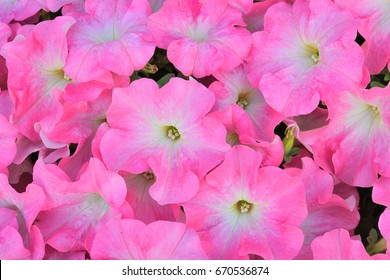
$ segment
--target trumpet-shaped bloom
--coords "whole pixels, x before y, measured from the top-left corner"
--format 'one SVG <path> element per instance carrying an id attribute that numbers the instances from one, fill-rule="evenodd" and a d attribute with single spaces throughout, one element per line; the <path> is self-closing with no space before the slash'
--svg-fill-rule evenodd
<path id="1" fill-rule="evenodd" d="M 210 85 L 209 89 L 215 93 L 216 97 L 216 101 L 213 110 L 223 110 L 233 104 L 238 106 L 241 108 L 233 111 L 233 113 L 242 110 L 248 115 L 252 124 L 254 138 L 257 140 L 262 140 L 271 141 L 275 138 L 274 129 L 283 119 L 282 115 L 278 113 L 266 103 L 262 94 L 256 87 L 253 87 L 247 77 L 248 73 L 246 65 L 241 65 L 229 71 L 216 71 L 213 75 L 219 80 Z"/>
<path id="2" fill-rule="evenodd" d="M 179 203 L 190 199 L 197 193 L 199 186 L 199 179 L 223 160 L 225 153 L 231 148 L 225 141 L 226 131 L 222 124 L 205 116 L 214 104 L 214 95 L 202 85 L 194 80 L 187 81 L 179 78 L 173 78 L 160 90 L 154 81 L 147 79 L 136 80 L 127 88 L 114 90 L 112 103 L 107 114 L 108 123 L 111 129 L 103 136 L 100 144 L 102 157 L 107 166 L 111 170 L 124 170 L 134 174 L 140 174 L 151 169 L 157 179 L 149 191 L 151 196 L 160 204 Z"/>
<path id="3" fill-rule="evenodd" d="M 166 221 L 157 221 L 147 225 L 137 220 L 124 219 L 122 220 L 115 220 L 100 230 L 96 236 L 93 244 L 90 253 L 92 259 L 111 259 L 124 260 L 131 259 L 135 260 L 140 259 L 153 260 L 160 259 L 158 260 L 208 259 L 203 250 L 198 236 L 194 230 L 189 228 L 185 224 Z"/>
<path id="4" fill-rule="evenodd" d="M 238 106 L 237 107 L 234 103 L 223 110 L 213 112 L 208 114 L 208 117 L 213 118 L 221 123 L 226 127 L 227 133 L 226 140 L 231 146 L 240 145 L 244 145 L 249 147 L 258 152 L 262 157 L 262 166 L 279 166 L 283 159 L 283 155 L 284 151 L 283 144 L 279 136 L 275 135 L 273 139 L 269 141 L 262 140 L 255 137 L 252 122 L 247 113 Z"/>
<path id="5" fill-rule="evenodd" d="M 187 220 L 187 225 L 198 232 L 204 249 L 211 259 L 238 259 L 253 253 L 267 259 L 292 259 L 301 249 L 304 237 L 300 227 L 307 214 L 304 187 L 300 179 L 296 177 L 291 177 L 284 171 L 276 167 L 260 167 L 261 158 L 258 153 L 245 146 L 234 146 L 232 151 L 227 153 L 224 162 L 207 175 L 196 197 L 183 205 Z"/>
<path id="6" fill-rule="evenodd" d="M 345 8 L 352 12 L 355 17 L 359 19 L 360 23 L 358 29 L 359 33 L 364 37 L 365 41 L 362 47 L 365 53 L 365 64 L 370 72 L 373 74 L 378 74 L 390 60 L 390 43 L 389 45 L 390 37 L 390 10 L 388 1 L 384 0 L 361 0 L 357 1 L 349 0 L 335 0 L 335 3 L 341 7 Z"/>
<path id="7" fill-rule="evenodd" d="M 41 231 L 46 243 L 61 252 L 84 250 L 90 247 L 94 236 L 99 229 L 111 219 L 118 216 L 132 217 L 132 209 L 125 203 L 126 189 L 124 180 L 117 174 L 106 170 L 102 162 L 96 159 L 91 159 L 88 165 L 81 174 L 79 180 L 75 182 L 71 182 L 66 174 L 55 165 L 44 165 L 41 159 L 34 165 L 34 182 L 42 186 L 48 199 L 45 209 L 39 213 L 36 224 Z"/>
<path id="8" fill-rule="evenodd" d="M 315 160 L 320 166 L 336 175 L 337 178 L 349 185 L 367 187 L 372 186 L 373 182 L 377 179 L 378 174 L 388 177 L 390 176 L 390 117 L 389 113 L 390 103 L 390 87 L 385 88 L 372 88 L 369 90 L 356 90 L 339 94 L 328 104 L 329 116 L 329 124 L 318 131 L 311 147 L 313 151 Z"/>
<path id="9" fill-rule="evenodd" d="M 59 100 L 61 94 L 66 85 L 69 81 L 62 69 L 64 64 L 67 53 L 67 46 L 66 33 L 75 20 L 69 17 L 59 17 L 51 21 L 45 21 L 37 24 L 29 33 L 27 27 L 21 29 L 21 33 L 15 40 L 4 45 L 2 49 L 1 53 L 6 59 L 7 66 L 9 71 L 8 89 L 15 104 L 15 110 L 12 116 L 12 121 L 19 129 L 22 134 L 34 141 L 40 140 L 39 131 L 41 129 L 49 131 L 59 119 L 62 113 L 62 107 Z"/>
<path id="10" fill-rule="evenodd" d="M 250 50 L 252 42 L 250 33 L 244 28 L 245 24 L 242 19 L 242 15 L 240 11 L 227 5 L 227 0 L 206 1 L 202 0 L 167 0 L 161 9 L 149 17 L 148 24 L 151 34 L 155 39 L 158 47 L 167 49 L 168 59 L 186 76 L 192 75 L 199 78 L 212 74 L 218 69 L 229 70 L 241 64 L 248 54 Z"/>
<path id="11" fill-rule="evenodd" d="M 363 51 L 355 41 L 357 25 L 349 12 L 340 10 L 331 0 L 313 0 L 311 1 L 296 1 L 292 6 L 286 3 L 279 3 L 269 7 L 264 20 L 264 31 L 253 34 L 254 38 L 252 52 L 250 56 L 251 78 L 254 85 L 258 85 L 265 98 L 266 102 L 277 111 L 287 116 L 293 116 L 310 113 L 316 108 L 320 100 L 326 100 L 336 91 L 341 91 L 362 83 L 364 56 Z"/>
<path id="12" fill-rule="evenodd" d="M 69 55 L 66 62 L 65 69 L 66 73 L 74 80 L 84 82 L 97 79 L 101 76 L 112 72 L 122 76 L 129 76 L 136 70 L 142 69 L 152 56 L 155 48 L 154 43 L 148 39 L 148 33 L 146 22 L 148 15 L 151 14 L 151 8 L 147 0 L 127 1 L 129 0 L 87 0 L 85 4 L 86 15 L 79 17 L 77 22 L 70 30 L 68 35 L 69 45 Z"/>

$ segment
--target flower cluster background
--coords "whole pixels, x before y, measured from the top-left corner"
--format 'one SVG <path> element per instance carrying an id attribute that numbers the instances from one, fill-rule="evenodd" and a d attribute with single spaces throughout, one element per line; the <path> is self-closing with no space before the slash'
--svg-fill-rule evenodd
<path id="1" fill-rule="evenodd" d="M 0 259 L 390 259 L 386 243 L 390 238 L 390 97 L 388 62 L 390 58 L 390 4 L 388 0 L 264 0 L 9 0 L 0 3 Z"/>

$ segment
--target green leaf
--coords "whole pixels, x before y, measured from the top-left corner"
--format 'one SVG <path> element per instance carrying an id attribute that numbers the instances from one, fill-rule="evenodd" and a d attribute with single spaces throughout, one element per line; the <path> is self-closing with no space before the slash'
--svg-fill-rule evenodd
<path id="1" fill-rule="evenodd" d="M 140 76 L 139 76 L 137 71 L 135 71 L 130 77 L 130 82 L 134 82 L 133 81 L 143 78 Z"/>
<path id="2" fill-rule="evenodd" d="M 384 81 L 390 81 L 390 74 L 388 71 L 384 77 Z"/>
<path id="3" fill-rule="evenodd" d="M 173 73 L 169 73 L 167 74 L 158 80 L 157 83 L 160 88 L 162 87 L 169 82 L 169 81 L 172 77 L 176 77 L 175 76 Z"/>
<path id="4" fill-rule="evenodd" d="M 387 87 L 379 82 L 373 81 L 370 83 L 370 87 L 372 88 L 373 87 L 377 87 L 383 88 Z"/>

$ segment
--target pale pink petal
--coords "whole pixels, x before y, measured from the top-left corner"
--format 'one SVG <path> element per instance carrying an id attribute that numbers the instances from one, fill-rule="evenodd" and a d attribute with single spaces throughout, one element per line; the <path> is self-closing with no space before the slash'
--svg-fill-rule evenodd
<path id="1" fill-rule="evenodd" d="M 246 28 L 252 33 L 259 31 L 262 31 L 264 28 L 264 16 L 268 8 L 276 3 L 281 2 L 286 2 L 283 0 L 266 0 L 264 1 L 258 2 L 254 2 L 250 10 L 245 13 L 244 12 L 243 18 L 246 24 Z"/>
<path id="2" fill-rule="evenodd" d="M 17 231 L 19 227 L 16 219 L 17 217 L 17 212 L 14 211 L 14 210 L 6 208 L 0 208 L 0 230 L 2 230 L 6 227 L 9 226 L 15 228 Z"/>
<path id="3" fill-rule="evenodd" d="M 154 260 L 158 259 L 162 260 L 167 259 L 208 259 L 201 246 L 198 236 L 194 230 L 187 228 L 184 224 L 165 221 L 159 221 L 146 225 L 137 220 L 129 220 L 125 220 L 117 221 L 103 228 L 96 236 L 95 241 L 90 252 L 92 259 L 149 259 Z M 159 237 L 164 235 L 164 240 Z"/>
<path id="4" fill-rule="evenodd" d="M 154 174 L 148 171 L 141 174 L 135 175 L 125 172 L 121 173 L 125 180 L 127 187 L 127 195 L 126 199 L 134 210 L 134 218 L 146 224 L 148 224 L 158 220 L 173 221 L 177 221 L 172 208 L 170 205 L 161 206 L 150 196 L 149 191 L 150 187 L 155 183 L 155 178 Z"/>
<path id="5" fill-rule="evenodd" d="M 228 0 L 229 5 L 242 11 L 243 12 L 247 12 L 251 9 L 253 2 L 252 0 Z"/>
<path id="6" fill-rule="evenodd" d="M 10 226 L 8 226 L 1 230 L 0 235 L 0 258 L 1 260 L 24 259 L 29 258 L 31 254 L 29 250 L 24 247 L 22 238 L 16 229 Z"/>
<path id="7" fill-rule="evenodd" d="M 118 208 L 124 203 L 127 191 L 126 186 L 124 180 L 121 176 L 116 173 L 107 170 L 106 168 L 100 160 L 91 157 L 87 168 L 80 177 L 80 178 L 76 183 L 74 189 L 79 191 L 84 192 L 88 191 L 92 193 L 98 193 L 102 195 L 107 204 L 114 208 Z"/>
<path id="8" fill-rule="evenodd" d="M 168 49 L 168 55 L 169 59 L 184 75 L 188 76 L 192 75 L 196 77 L 202 77 L 207 76 L 211 74 L 221 67 L 224 63 L 225 59 L 223 54 L 219 52 L 217 48 L 210 44 L 206 44 L 197 42 L 189 38 L 181 38 L 183 39 L 176 40 L 169 44 Z M 209 60 L 211 56 L 213 59 Z"/>
<path id="9" fill-rule="evenodd" d="M 1 114 L 7 118 L 9 118 L 13 112 L 14 108 L 14 105 L 12 100 L 7 90 L 3 90 L 1 91 L 0 92 L 0 114 Z M 1 84 L 0 87 L 1 89 Z"/>
<path id="10" fill-rule="evenodd" d="M 374 186 L 372 194 L 372 198 L 374 202 L 380 204 L 384 205 L 388 207 L 390 206 L 390 178 L 381 177 L 381 178 L 376 181 L 373 186 Z"/>
<path id="11" fill-rule="evenodd" d="M 52 247 L 48 245 L 46 245 L 45 251 L 45 255 L 44 259 L 47 260 L 85 260 L 86 258 L 86 251 L 74 251 L 63 253 L 58 251 Z"/>
<path id="12" fill-rule="evenodd" d="M 49 133 L 45 136 L 52 141 L 60 143 L 77 143 L 82 140 L 85 140 L 94 135 L 97 129 L 105 119 L 105 115 L 109 106 L 111 103 L 111 92 L 105 92 L 96 99 L 89 102 L 85 101 L 79 102 L 63 102 L 63 113 L 60 119 Z"/>
<path id="13" fill-rule="evenodd" d="M 313 251 L 314 259 L 319 260 L 367 260 L 371 258 L 366 251 L 361 241 L 352 239 L 347 231 L 343 229 L 335 229 L 313 240 L 311 247 Z"/>
<path id="14" fill-rule="evenodd" d="M 381 215 L 379 219 L 378 225 L 381 233 L 383 237 L 384 237 L 388 245 L 390 238 L 390 212 L 388 208 L 386 208 L 386 209 Z M 390 251 L 389 249 L 387 249 L 387 253 L 389 253 Z"/>

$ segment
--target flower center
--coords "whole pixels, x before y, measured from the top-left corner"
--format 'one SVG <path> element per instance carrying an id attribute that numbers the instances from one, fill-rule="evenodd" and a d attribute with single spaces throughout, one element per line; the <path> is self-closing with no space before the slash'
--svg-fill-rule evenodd
<path id="1" fill-rule="evenodd" d="M 63 77 L 65 80 L 70 81 L 71 81 L 71 79 L 64 71 Z"/>
<path id="2" fill-rule="evenodd" d="M 252 210 L 253 206 L 253 204 L 248 202 L 245 200 L 239 200 L 235 205 L 235 207 L 240 214 L 243 214 L 248 213 Z"/>
<path id="3" fill-rule="evenodd" d="M 154 174 L 152 172 L 148 171 L 147 171 L 143 173 L 142 172 L 142 176 L 147 180 L 153 180 L 154 178 Z"/>
<path id="4" fill-rule="evenodd" d="M 248 104 L 248 101 L 243 97 L 239 97 L 236 103 L 237 105 L 244 109 L 245 109 Z"/>
<path id="5" fill-rule="evenodd" d="M 378 107 L 373 105 L 371 105 L 371 109 L 374 114 L 376 115 L 380 115 L 380 111 Z"/>
<path id="6" fill-rule="evenodd" d="M 226 142 L 232 146 L 234 146 L 240 144 L 239 137 L 237 133 L 228 133 L 226 137 Z"/>
<path id="7" fill-rule="evenodd" d="M 181 136 L 177 128 L 173 126 L 170 126 L 166 128 L 167 133 L 167 137 L 174 141 L 177 141 Z"/>
<path id="8" fill-rule="evenodd" d="M 208 40 L 209 26 L 205 23 L 198 22 L 197 24 L 192 24 L 188 26 L 188 36 L 192 39 L 197 42 L 204 42 Z"/>
<path id="9" fill-rule="evenodd" d="M 313 44 L 305 44 L 305 50 L 309 58 L 316 64 L 319 62 L 320 55 L 319 54 L 319 50 L 317 46 Z"/>

